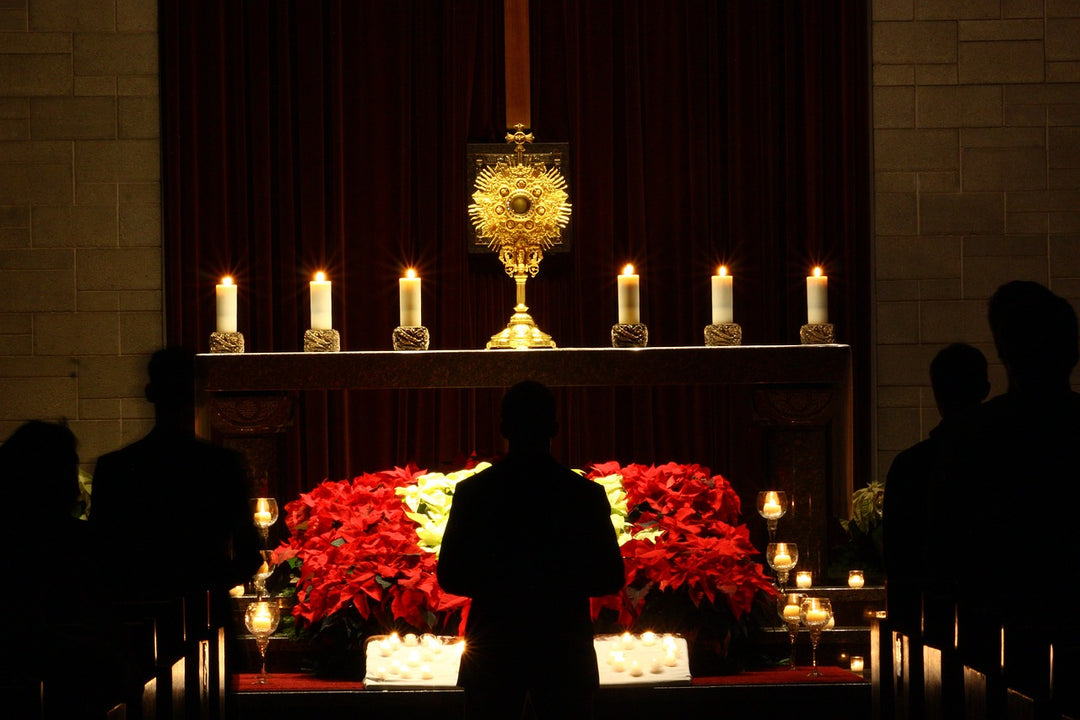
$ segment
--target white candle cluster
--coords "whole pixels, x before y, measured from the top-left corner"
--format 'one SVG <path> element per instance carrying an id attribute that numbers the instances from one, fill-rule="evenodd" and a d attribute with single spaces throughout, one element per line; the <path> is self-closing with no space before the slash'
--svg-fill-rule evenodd
<path id="1" fill-rule="evenodd" d="M 671 668 L 675 668 L 686 661 L 683 641 L 671 634 L 658 635 L 651 631 L 646 631 L 637 636 L 628 632 L 597 643 L 600 662 L 608 668 L 609 672 L 601 674 L 610 677 L 614 672 L 614 681 L 634 682 L 628 678 L 642 678 L 648 674 L 654 676 L 672 672 Z"/>
<path id="2" fill-rule="evenodd" d="M 365 682 L 373 684 L 414 684 L 438 686 L 451 686 L 456 684 L 458 669 L 465 644 L 462 639 L 425 634 L 420 636 L 410 633 L 403 637 L 395 632 L 387 636 L 371 638 L 367 647 L 367 670 Z"/>

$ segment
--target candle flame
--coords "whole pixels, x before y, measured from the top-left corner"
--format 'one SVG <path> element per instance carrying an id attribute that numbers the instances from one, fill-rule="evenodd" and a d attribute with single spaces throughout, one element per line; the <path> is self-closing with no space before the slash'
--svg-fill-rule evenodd
<path id="1" fill-rule="evenodd" d="M 321 271 L 320 271 L 316 273 L 315 277 L 315 281 L 318 282 L 324 282 L 326 278 L 325 273 Z"/>
<path id="2" fill-rule="evenodd" d="M 717 276 L 727 276 L 728 272 L 726 266 L 722 265 L 718 268 Z"/>
<path id="3" fill-rule="evenodd" d="M 231 276 L 226 276 L 222 278 L 222 285 L 229 286 L 233 284 L 233 280 Z"/>
<path id="4" fill-rule="evenodd" d="M 256 502 L 256 512 L 269 512 L 269 506 L 268 502 L 266 498 L 258 498 Z"/>
<path id="5" fill-rule="evenodd" d="M 623 270 L 623 275 L 629 276 L 634 274 L 634 266 L 631 264 L 627 264 Z"/>
<path id="6" fill-rule="evenodd" d="M 779 504 L 779 500 L 778 495 L 776 491 L 768 491 L 767 493 L 765 502 L 775 504 Z"/>
<path id="7" fill-rule="evenodd" d="M 819 266 L 815 266 L 813 270 L 813 276 L 818 277 L 822 276 L 822 268 Z"/>
<path id="8" fill-rule="evenodd" d="M 411 279 L 416 277 L 416 272 L 413 268 L 409 268 L 406 272 L 406 277 Z"/>

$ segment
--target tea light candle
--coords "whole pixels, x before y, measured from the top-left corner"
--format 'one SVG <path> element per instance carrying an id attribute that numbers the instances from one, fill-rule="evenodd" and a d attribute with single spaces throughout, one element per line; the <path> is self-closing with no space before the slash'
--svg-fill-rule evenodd
<path id="1" fill-rule="evenodd" d="M 779 502 L 779 497 L 777 491 L 768 491 L 762 506 L 761 513 L 765 519 L 772 520 L 780 518 L 783 514 L 783 509 Z"/>
<path id="2" fill-rule="evenodd" d="M 643 672 L 640 662 L 636 660 L 630 662 L 629 667 L 629 673 L 631 676 L 638 677 L 642 676 Z"/>
<path id="3" fill-rule="evenodd" d="M 395 631 L 390 634 L 386 639 L 386 642 L 389 644 L 391 648 L 395 648 L 401 644 L 401 639 L 398 633 Z"/>
<path id="4" fill-rule="evenodd" d="M 670 634 L 665 634 L 662 639 L 661 643 L 663 648 L 667 651 L 672 652 L 676 652 L 677 645 L 674 636 Z"/>
<path id="5" fill-rule="evenodd" d="M 862 570 L 852 570 L 849 572 L 848 583 L 849 587 L 854 588 L 862 588 L 865 582 L 864 575 Z"/>
<path id="6" fill-rule="evenodd" d="M 711 277 L 712 320 L 713 324 L 733 323 L 733 281 L 732 276 L 728 275 L 726 266 L 720 266 L 716 275 Z"/>
<path id="7" fill-rule="evenodd" d="M 387 642 L 383 641 L 377 641 L 377 649 L 381 657 L 388 657 L 392 655 L 394 651 L 392 645 Z"/>
<path id="8" fill-rule="evenodd" d="M 419 651 L 414 649 L 407 652 L 406 657 L 406 665 L 410 667 L 418 667 L 421 663 Z"/>
<path id="9" fill-rule="evenodd" d="M 426 680 L 430 680 L 434 678 L 434 674 L 430 665 L 425 664 L 420 667 L 420 674 L 422 679 Z"/>
<path id="10" fill-rule="evenodd" d="M 233 280 L 229 275 L 222 279 L 220 284 L 216 285 L 216 330 L 220 333 L 237 333 L 237 286 L 233 284 Z"/>
<path id="11" fill-rule="evenodd" d="M 414 269 L 410 268 L 406 272 L 406 276 L 399 279 L 399 324 L 403 327 L 422 327 L 421 308 L 421 282 Z"/>
<path id="12" fill-rule="evenodd" d="M 389 669 L 389 675 L 400 675 L 403 669 L 402 665 L 400 661 L 395 659 L 391 663 Z"/>
<path id="13" fill-rule="evenodd" d="M 620 651 L 615 651 L 613 654 L 612 663 L 612 667 L 615 672 L 622 672 L 626 670 L 626 663 L 624 654 Z"/>
<path id="14" fill-rule="evenodd" d="M 633 636 L 628 632 L 624 632 L 621 638 L 621 646 L 625 649 L 632 649 L 634 646 L 634 640 Z"/>
<path id="15" fill-rule="evenodd" d="M 382 680 L 386 677 L 388 672 L 387 667 L 383 665 L 378 665 L 375 669 L 373 673 L 373 677 L 377 680 Z"/>
<path id="16" fill-rule="evenodd" d="M 790 555 L 786 551 L 786 547 L 777 551 L 773 558 L 773 567 L 778 570 L 790 569 L 793 565 Z"/>
<path id="17" fill-rule="evenodd" d="M 810 588 L 812 585 L 812 571 L 798 571 L 796 575 L 796 584 L 798 588 Z"/>
<path id="18" fill-rule="evenodd" d="M 417 635 L 409 633 L 404 636 L 404 645 L 408 647 L 414 647 L 418 646 L 419 641 Z"/>
<path id="19" fill-rule="evenodd" d="M 850 661 L 850 668 L 851 672 L 861 674 L 864 670 L 864 658 L 861 656 L 851 656 Z"/>
<path id="20" fill-rule="evenodd" d="M 254 515 L 254 521 L 256 525 L 263 527 L 269 527 L 272 523 L 272 515 L 269 509 L 269 504 L 266 498 L 258 498 L 256 501 L 256 509 Z"/>
<path id="21" fill-rule="evenodd" d="M 325 273 L 320 271 L 316 273 L 315 279 L 309 283 L 310 289 L 311 321 L 310 325 L 311 329 L 322 330 L 332 329 L 332 305 L 331 282 L 326 279 Z"/>
<path id="22" fill-rule="evenodd" d="M 649 672 L 654 674 L 658 674 L 663 672 L 663 667 L 661 662 L 658 657 L 653 657 L 650 661 L 649 668 Z"/>
<path id="23" fill-rule="evenodd" d="M 627 264 L 624 268 L 623 273 L 617 277 L 618 297 L 618 324 L 636 324 L 640 322 L 639 277 L 635 272 L 632 264 Z"/>
<path id="24" fill-rule="evenodd" d="M 251 631 L 256 634 L 270 633 L 273 622 L 267 603 L 261 602 L 257 604 L 256 610 L 251 619 Z"/>
<path id="25" fill-rule="evenodd" d="M 812 275 L 806 277 L 807 299 L 807 324 L 820 324 L 828 322 L 827 278 L 820 267 L 814 267 Z"/>
<path id="26" fill-rule="evenodd" d="M 651 631 L 645 631 L 641 636 L 642 645 L 645 647 L 653 647 L 656 643 L 657 639 L 655 633 Z"/>
<path id="27" fill-rule="evenodd" d="M 785 605 L 783 612 L 784 621 L 795 622 L 800 620 L 800 606 L 793 604 Z"/>
<path id="28" fill-rule="evenodd" d="M 677 662 L 677 658 L 676 653 L 672 650 L 670 650 L 665 653 L 664 657 L 663 664 L 668 667 L 672 667 L 676 666 Z"/>

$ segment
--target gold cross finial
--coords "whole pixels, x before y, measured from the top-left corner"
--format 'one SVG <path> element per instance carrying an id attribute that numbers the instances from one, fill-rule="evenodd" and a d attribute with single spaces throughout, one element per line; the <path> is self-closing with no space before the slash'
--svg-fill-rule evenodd
<path id="1" fill-rule="evenodd" d="M 524 125 L 518 122 L 515 126 L 515 132 L 511 133 L 507 132 L 505 140 L 509 143 L 512 142 L 516 143 L 515 152 L 517 156 L 517 164 L 522 164 L 524 151 L 524 144 L 533 142 L 533 134 L 524 132 Z"/>

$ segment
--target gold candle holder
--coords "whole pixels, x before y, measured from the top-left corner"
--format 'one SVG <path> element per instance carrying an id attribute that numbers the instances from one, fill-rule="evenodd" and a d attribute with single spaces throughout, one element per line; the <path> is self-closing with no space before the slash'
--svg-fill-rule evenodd
<path id="1" fill-rule="evenodd" d="M 835 335 L 833 323 L 815 323 L 803 325 L 800 331 L 801 344 L 831 344 L 835 343 Z"/>
<path id="2" fill-rule="evenodd" d="M 416 351 L 429 349 L 430 339 L 430 335 L 428 329 L 424 326 L 399 326 L 394 329 L 392 337 L 394 351 Z"/>
<path id="3" fill-rule="evenodd" d="M 648 340 L 648 330 L 646 324 L 638 323 L 626 324 L 618 323 L 612 326 L 611 333 L 612 348 L 642 348 L 647 346 Z"/>
<path id="4" fill-rule="evenodd" d="M 239 332 L 220 332 L 216 331 L 211 333 L 210 338 L 210 353 L 231 353 L 233 354 L 244 353 L 245 349 L 245 343 L 243 334 Z"/>
<path id="5" fill-rule="evenodd" d="M 720 323 L 706 326 L 704 330 L 705 346 L 734 346 L 741 345 L 742 339 L 742 329 L 740 325 L 736 323 Z"/>
<path id="6" fill-rule="evenodd" d="M 308 329 L 304 335 L 304 352 L 336 352 L 340 351 L 340 336 L 337 330 L 329 329 Z"/>

